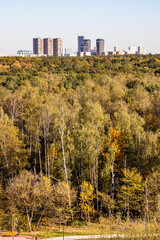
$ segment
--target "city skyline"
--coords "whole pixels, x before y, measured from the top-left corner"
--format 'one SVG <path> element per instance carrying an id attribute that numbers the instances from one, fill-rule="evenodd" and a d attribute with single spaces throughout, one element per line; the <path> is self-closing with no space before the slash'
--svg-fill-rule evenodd
<path id="1" fill-rule="evenodd" d="M 18 50 L 17 53 L 18 56 L 79 56 L 79 57 L 95 55 L 104 55 L 102 56 L 109 55 L 114 55 L 135 54 L 144 55 L 146 54 L 146 50 L 145 46 L 140 46 L 136 47 L 130 46 L 126 50 L 122 50 L 121 46 L 114 46 L 114 51 L 106 51 L 105 46 L 105 40 L 101 38 L 96 39 L 96 47 L 93 48 L 95 49 L 91 49 L 91 39 L 84 38 L 86 37 L 84 36 L 77 36 L 77 51 L 73 53 L 72 49 L 67 49 L 63 47 L 63 39 L 61 38 L 43 38 L 41 37 L 33 38 L 33 53 L 29 54 L 27 54 L 31 51 L 27 50 Z"/>
<path id="2" fill-rule="evenodd" d="M 0 55 L 14 55 L 18 49 L 23 49 L 32 50 L 32 38 L 39 36 L 57 38 L 60 36 L 63 40 L 63 44 L 65 48 L 72 48 L 75 52 L 77 49 L 77 43 L 76 39 L 77 35 L 87 35 L 87 38 L 92 40 L 92 42 L 99 37 L 105 40 L 106 49 L 113 49 L 114 46 L 120 45 L 123 49 L 127 49 L 128 46 L 145 46 L 147 50 L 147 53 L 160 53 L 160 32 L 158 31 L 160 19 L 159 13 L 160 5 L 160 1 L 156 0 L 133 0 L 129 1 L 125 0 L 115 0 L 111 1 L 107 0 L 98 0 L 100 1 L 90 0 L 87 1 L 81 0 L 81 2 L 70 0 L 66 1 L 62 0 L 57 1 L 49 0 L 44 1 L 40 0 L 26 0 L 22 1 L 18 0 L 13 1 L 7 0 L 0 3 L 1 11 L 0 19 L 2 24 L 1 23 Z M 91 47 L 93 50 L 95 44 Z"/>

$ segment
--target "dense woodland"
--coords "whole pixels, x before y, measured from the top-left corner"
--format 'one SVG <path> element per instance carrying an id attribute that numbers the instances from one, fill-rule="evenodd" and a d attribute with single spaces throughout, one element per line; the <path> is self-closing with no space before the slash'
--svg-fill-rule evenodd
<path id="1" fill-rule="evenodd" d="M 107 57 L 62 58 L 36 57 L 27 58 L 13 57 L 0 57 L 0 189 L 0 207 L 1 217 L 5 214 L 19 212 L 21 220 L 25 226 L 25 218 L 30 231 L 34 222 L 38 227 L 44 217 L 58 216 L 61 221 L 64 217 L 69 220 L 80 219 L 88 221 L 96 221 L 101 217 L 119 217 L 123 219 L 134 219 L 141 218 L 149 224 L 152 220 L 156 223 L 160 222 L 160 56 L 109 56 Z"/>

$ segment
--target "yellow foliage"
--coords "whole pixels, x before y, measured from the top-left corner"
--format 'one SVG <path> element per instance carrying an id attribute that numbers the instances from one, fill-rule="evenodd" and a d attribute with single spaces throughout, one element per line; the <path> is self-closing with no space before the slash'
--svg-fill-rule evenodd
<path id="1" fill-rule="evenodd" d="M 53 143 L 50 147 L 49 152 L 49 158 L 51 162 L 54 157 L 55 155 L 56 157 L 57 153 L 54 146 L 53 147 Z"/>
<path id="2" fill-rule="evenodd" d="M 127 137 L 122 135 L 120 131 L 115 129 L 116 128 L 111 128 L 109 132 L 109 137 L 108 152 L 102 154 L 104 158 L 104 163 L 106 164 L 108 161 L 112 163 L 113 164 L 114 172 L 118 172 L 121 176 L 123 174 L 122 172 L 124 160 L 124 150 L 123 145 L 124 140 L 127 141 Z"/>
<path id="3" fill-rule="evenodd" d="M 111 140 L 112 150 L 116 151 L 115 152 L 115 156 L 114 171 L 117 171 L 118 173 L 120 166 L 121 168 L 121 165 L 123 161 L 123 139 L 120 131 L 117 130 L 113 128 L 111 131 Z"/>
<path id="4" fill-rule="evenodd" d="M 158 58 L 154 58 L 155 61 L 158 62 L 160 61 Z"/>
<path id="5" fill-rule="evenodd" d="M 48 177 L 44 176 L 42 178 L 44 182 L 45 188 L 46 189 L 50 189 L 51 185 L 51 181 Z"/>
<path id="6" fill-rule="evenodd" d="M 0 65 L 0 71 L 6 71 L 11 67 L 9 65 Z"/>
<path id="7" fill-rule="evenodd" d="M 22 68 L 21 63 L 18 61 L 16 61 L 11 65 L 15 68 Z"/>
<path id="8" fill-rule="evenodd" d="M 80 206 L 83 212 L 85 213 L 87 219 L 87 216 L 89 221 L 89 213 L 90 213 L 94 211 L 93 206 L 93 200 L 94 196 L 93 193 L 94 189 L 92 185 L 89 182 L 85 181 L 82 184 L 82 191 L 80 195 L 80 198 L 81 202 Z"/>

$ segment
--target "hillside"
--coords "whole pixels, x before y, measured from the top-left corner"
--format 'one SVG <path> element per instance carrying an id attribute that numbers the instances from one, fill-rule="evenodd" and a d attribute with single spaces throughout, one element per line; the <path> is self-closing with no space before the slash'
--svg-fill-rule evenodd
<path id="1" fill-rule="evenodd" d="M 45 216 L 50 217 L 51 213 L 57 215 L 61 220 L 64 214 L 70 216 L 80 216 L 88 221 L 93 220 L 102 216 L 109 217 L 118 215 L 122 218 L 132 219 L 141 218 L 148 222 L 153 221 L 160 222 L 160 56 L 111 56 L 109 57 L 64 58 L 30 58 L 8 57 L 0 58 L 0 156 L 1 210 L 4 213 L 19 211 L 23 217 L 27 216 L 29 229 L 33 220 L 37 223 Z M 28 199 L 27 207 L 21 203 L 24 199 Z M 24 186 L 25 194 L 22 194 L 22 186 Z M 30 182 L 32 187 L 34 191 L 29 190 Z"/>

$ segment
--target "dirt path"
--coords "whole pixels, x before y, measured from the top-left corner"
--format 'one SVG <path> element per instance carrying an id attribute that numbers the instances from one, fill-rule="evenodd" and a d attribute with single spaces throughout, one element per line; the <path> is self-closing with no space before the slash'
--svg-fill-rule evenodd
<path id="1" fill-rule="evenodd" d="M 111 235 L 91 235 L 83 236 L 85 235 L 79 236 L 66 236 L 65 235 L 64 240 L 75 240 L 90 239 L 94 239 L 94 238 L 96 239 L 101 238 L 101 239 L 103 238 L 108 239 L 123 238 L 126 236 L 123 234 L 120 235 L 114 234 Z M 45 240 L 63 240 L 63 237 L 54 237 L 56 238 L 52 238 L 42 239 Z M 128 237 L 127 235 L 126 237 Z"/>
<path id="2" fill-rule="evenodd" d="M 120 235 L 116 234 L 111 234 L 107 235 L 95 235 L 79 236 L 64 236 L 64 240 L 75 240 L 90 239 L 99 239 L 97 238 L 104 239 L 102 238 L 107 239 L 121 239 L 130 238 L 128 237 L 132 238 L 141 237 L 140 235 L 135 235 L 119 234 Z M 63 240 L 63 237 L 57 237 L 53 238 L 48 238 L 42 240 Z M 160 235 L 158 234 L 154 234 L 150 236 L 158 237 L 157 238 L 157 240 L 160 239 L 160 237 L 159 239 Z"/>

